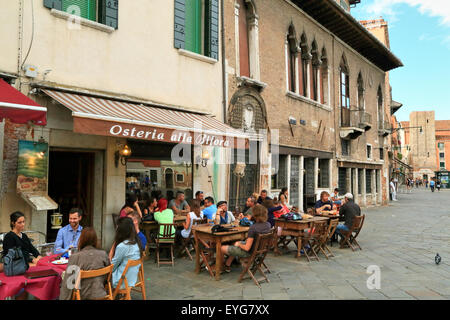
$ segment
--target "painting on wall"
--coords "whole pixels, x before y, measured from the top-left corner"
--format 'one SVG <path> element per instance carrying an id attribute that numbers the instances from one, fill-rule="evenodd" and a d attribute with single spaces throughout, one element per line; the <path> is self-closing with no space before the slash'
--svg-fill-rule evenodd
<path id="1" fill-rule="evenodd" d="M 47 191 L 47 179 L 48 157 L 48 144 L 31 141 L 20 140 L 19 143 L 18 153 L 17 184 L 17 192 L 26 192 Z"/>

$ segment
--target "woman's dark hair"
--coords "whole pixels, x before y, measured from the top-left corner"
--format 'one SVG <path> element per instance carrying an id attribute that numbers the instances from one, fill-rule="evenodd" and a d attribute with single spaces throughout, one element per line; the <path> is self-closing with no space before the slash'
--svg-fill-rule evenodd
<path id="1" fill-rule="evenodd" d="M 195 199 L 193 201 L 192 199 L 190 206 L 191 210 L 195 213 L 198 218 L 201 216 L 200 203 L 200 201 Z"/>
<path id="2" fill-rule="evenodd" d="M 285 198 L 287 198 L 285 194 L 286 191 L 288 191 L 288 188 L 287 187 L 283 187 L 280 192 L 279 195 L 278 199 L 279 198 L 280 199 L 282 194 L 283 196 L 284 194 Z"/>
<path id="3" fill-rule="evenodd" d="M 121 209 L 122 211 L 125 207 L 129 207 L 134 209 L 134 203 L 136 202 L 137 198 L 137 196 L 133 193 L 132 193 L 128 195 L 124 205 Z"/>
<path id="4" fill-rule="evenodd" d="M 14 212 L 10 215 L 10 225 L 11 229 L 13 229 L 15 224 L 20 217 L 24 217 L 25 216 L 22 212 L 18 211 Z"/>
<path id="5" fill-rule="evenodd" d="M 129 217 L 123 217 L 118 219 L 116 233 L 114 242 L 116 246 L 123 242 L 123 241 L 128 240 L 129 242 L 128 244 L 132 245 L 137 243 L 140 249 L 141 255 L 142 253 L 142 245 L 137 235 L 135 227 L 133 223 L 133 220 Z"/>
<path id="6" fill-rule="evenodd" d="M 88 246 L 93 246 L 93 247 L 98 249 L 98 238 L 96 234 L 95 229 L 91 227 L 85 227 L 87 228 L 83 228 L 79 239 L 78 246 L 78 251 L 80 251 L 84 248 Z"/>
<path id="7" fill-rule="evenodd" d="M 252 218 L 257 222 L 267 222 L 268 216 L 268 210 L 264 206 L 257 204 L 252 210 Z"/>

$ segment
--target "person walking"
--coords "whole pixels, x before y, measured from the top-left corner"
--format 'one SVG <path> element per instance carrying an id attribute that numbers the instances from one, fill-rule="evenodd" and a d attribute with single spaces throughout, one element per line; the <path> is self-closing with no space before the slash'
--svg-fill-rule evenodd
<path id="1" fill-rule="evenodd" d="M 395 179 L 391 178 L 390 187 L 390 189 L 392 201 L 398 201 L 396 195 L 396 189 L 395 185 L 394 180 Z"/>
<path id="2" fill-rule="evenodd" d="M 440 192 L 441 184 L 441 183 L 440 179 L 437 179 L 436 183 L 436 187 L 439 192 Z"/>
<path id="3" fill-rule="evenodd" d="M 434 192 L 435 186 L 435 182 L 433 177 L 430 182 L 430 186 L 431 192 Z"/>

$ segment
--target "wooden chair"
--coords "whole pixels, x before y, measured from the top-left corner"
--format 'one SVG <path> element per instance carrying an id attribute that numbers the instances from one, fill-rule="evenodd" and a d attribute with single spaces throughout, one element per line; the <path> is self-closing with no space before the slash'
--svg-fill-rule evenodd
<path id="1" fill-rule="evenodd" d="M 146 301 L 145 281 L 143 265 L 143 259 L 137 260 L 128 260 L 127 264 L 120 278 L 116 288 L 114 289 L 113 296 L 114 301 L 120 293 L 124 297 L 119 300 L 131 300 L 131 290 L 141 292 L 144 301 L 145 299 Z M 136 282 L 134 286 L 130 287 L 127 280 L 126 275 L 129 269 L 129 268 L 138 266 L 140 265 L 138 274 Z M 121 289 L 123 283 L 126 287 Z"/>
<path id="2" fill-rule="evenodd" d="M 193 234 L 192 228 L 190 234 L 188 238 L 183 238 L 182 240 L 182 244 L 183 248 L 179 255 L 182 255 L 185 251 L 188 257 L 192 262 L 193 258 L 190 252 L 189 246 L 192 245 L 192 247 L 194 247 Z M 207 222 L 207 218 L 202 218 L 204 219 L 193 220 L 192 226 L 197 225 L 206 224 Z"/>
<path id="3" fill-rule="evenodd" d="M 84 279 L 93 278 L 102 276 L 106 276 L 106 282 L 105 287 L 107 294 L 106 296 L 98 299 L 99 300 L 113 300 L 113 297 L 111 285 L 111 279 L 113 267 L 112 264 L 108 266 L 97 270 L 89 270 L 85 271 L 81 270 L 76 280 L 75 288 L 72 293 L 72 300 L 81 300 L 80 289 L 81 280 Z"/>
<path id="4" fill-rule="evenodd" d="M 325 242 L 327 238 L 328 234 L 327 235 L 328 227 L 328 222 L 326 221 L 318 221 L 314 223 L 314 227 L 311 230 L 311 239 L 309 240 L 310 250 L 314 255 L 316 257 L 319 262 L 320 260 L 318 254 L 321 247 L 321 244 Z"/>
<path id="5" fill-rule="evenodd" d="M 260 282 L 265 281 L 270 282 L 265 273 L 262 267 L 267 268 L 264 263 L 264 260 L 268 252 L 273 241 L 274 234 L 274 230 L 269 233 L 265 234 L 258 234 L 255 240 L 254 249 L 250 257 L 246 258 L 240 258 L 241 265 L 243 266 L 243 270 L 240 275 L 238 282 L 242 282 L 247 273 L 250 276 L 258 287 L 261 289 Z M 259 271 L 263 278 L 259 279 L 256 279 L 255 276 L 256 271 Z"/>
<path id="6" fill-rule="evenodd" d="M 327 244 L 333 236 L 335 232 L 336 228 L 338 224 L 338 219 L 330 219 L 327 230 L 324 233 L 316 247 L 316 251 L 318 250 L 324 254 L 328 261 L 329 257 L 334 257 L 334 255 L 328 247 Z"/>
<path id="7" fill-rule="evenodd" d="M 342 239 L 340 243 L 340 247 L 341 249 L 345 247 L 345 245 L 349 246 L 352 250 L 352 251 L 356 251 L 355 250 L 356 245 L 361 251 L 362 249 L 359 244 L 356 240 L 356 238 L 359 234 L 359 233 L 362 228 L 365 217 L 365 214 L 361 216 L 356 216 L 354 217 L 352 226 L 349 231 L 341 231 L 341 233 L 344 237 L 344 239 Z"/>
<path id="8" fill-rule="evenodd" d="M 158 234 L 156 240 L 156 254 L 155 259 L 158 264 L 158 268 L 162 264 L 170 264 L 174 266 L 174 253 L 175 236 L 176 224 L 172 223 L 170 224 L 159 224 Z M 171 259 L 160 259 L 160 248 L 164 247 L 169 247 L 170 249 Z M 163 231 L 161 235 L 161 226 Z"/>
<path id="9" fill-rule="evenodd" d="M 311 242 L 315 242 L 318 236 L 318 231 L 322 230 L 322 224 L 326 223 L 326 221 L 312 221 L 308 232 L 304 232 L 301 236 L 296 239 L 297 251 L 297 257 L 300 258 L 301 256 L 300 250 L 303 250 L 304 254 L 309 262 L 311 262 L 311 259 L 315 259 L 320 262 L 320 260 Z M 310 257 L 309 253 L 313 253 L 314 256 Z M 317 232 L 315 227 L 319 227 L 319 229 Z"/>

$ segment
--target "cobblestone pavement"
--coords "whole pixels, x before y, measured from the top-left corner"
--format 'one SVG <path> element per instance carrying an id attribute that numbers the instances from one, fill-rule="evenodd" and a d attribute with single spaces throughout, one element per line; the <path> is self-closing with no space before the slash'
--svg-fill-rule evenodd
<path id="1" fill-rule="evenodd" d="M 268 275 L 271 283 L 261 283 L 261 289 L 256 286 L 251 279 L 244 280 L 242 284 L 237 282 L 241 270 L 240 266 L 234 266 L 231 273 L 223 273 L 220 281 L 215 281 L 204 271 L 195 275 L 193 262 L 185 258 L 176 258 L 175 267 L 167 266 L 156 267 L 152 254 L 151 259 L 145 262 L 145 273 L 147 292 L 147 299 L 270 299 L 382 299 L 450 299 L 450 209 L 447 205 L 450 197 L 450 190 L 432 193 L 427 189 L 414 189 L 411 194 L 398 194 L 398 202 L 392 202 L 389 206 L 363 209 L 366 219 L 358 240 L 363 250 L 354 252 L 350 249 L 339 249 L 335 243 L 331 249 L 336 256 L 328 261 L 324 258 L 308 263 L 304 257 L 299 260 L 294 257 L 295 244 L 290 245 L 291 252 L 286 252 L 281 256 L 274 256 L 271 252 L 265 260 L 272 273 Z M 370 275 L 366 272 L 368 265 L 378 265 L 381 271 L 381 289 L 368 290 L 366 283 Z M 443 259 L 439 265 L 435 265 L 434 258 L 437 252 Z M 133 294 L 133 298 L 140 299 L 140 294 Z"/>

